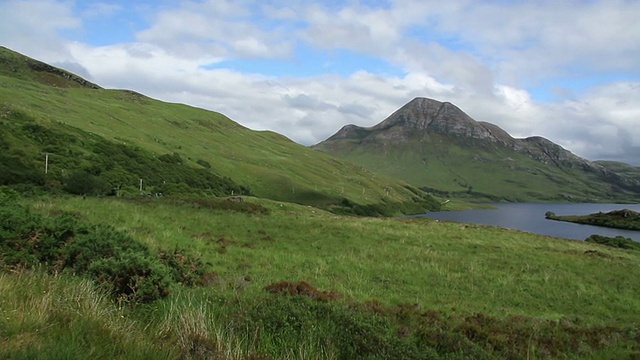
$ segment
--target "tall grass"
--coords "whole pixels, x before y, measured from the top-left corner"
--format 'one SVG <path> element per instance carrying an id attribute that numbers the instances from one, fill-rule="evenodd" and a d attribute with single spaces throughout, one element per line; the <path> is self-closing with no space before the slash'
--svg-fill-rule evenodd
<path id="1" fill-rule="evenodd" d="M 249 198 L 244 199 L 270 210 L 257 213 L 204 208 L 185 201 L 177 203 L 165 198 L 154 202 L 117 199 L 46 198 L 35 202 L 33 207 L 45 214 L 64 210 L 77 212 L 85 221 L 111 224 L 162 252 L 182 247 L 199 254 L 212 272 L 206 287 L 193 289 L 177 287 L 168 298 L 135 307 L 120 307 L 107 299 L 105 293 L 88 282 L 66 275 L 50 276 L 39 272 L 6 274 L 1 278 L 3 356 L 14 358 L 44 358 L 44 349 L 53 348 L 57 357 L 75 357 L 85 353 L 98 358 L 216 358 L 227 359 L 286 358 L 290 359 L 377 358 L 473 358 L 600 357 L 628 358 L 639 354 L 640 302 L 636 296 L 640 283 L 640 254 L 589 243 L 563 240 L 497 228 L 417 219 L 392 219 L 343 217 L 307 207 Z M 264 288 L 283 281 L 295 284 L 303 281 L 334 295 L 327 303 L 312 295 L 269 294 Z"/>
<path id="2" fill-rule="evenodd" d="M 130 310 L 118 306 L 112 302 L 106 292 L 99 289 L 90 281 L 64 275 L 51 276 L 38 270 L 32 271 L 23 270 L 12 274 L 0 273 L 0 298 L 1 310 L 0 327 L 2 335 L 0 350 L 0 358 L 16 359 L 95 358 L 147 358 L 166 357 L 171 353 L 171 349 L 164 350 L 148 338 L 138 323 L 130 317 Z"/>
<path id="3" fill-rule="evenodd" d="M 78 211 L 92 221 L 110 223 L 157 248 L 171 249 L 177 246 L 188 248 L 199 254 L 217 275 L 220 283 L 232 288 L 242 282 L 242 292 L 259 292 L 268 284 L 284 280 L 312 282 L 317 287 L 342 293 L 347 297 L 363 301 L 374 299 L 390 304 L 415 303 L 437 310 L 460 312 L 481 312 L 501 316 L 507 313 L 551 318 L 578 317 L 593 323 L 607 323 L 613 321 L 640 321 L 640 302 L 634 290 L 640 287 L 639 255 L 584 242 L 563 240 L 497 228 L 414 219 L 381 219 L 340 217 L 316 209 L 291 205 L 281 209 L 278 203 L 253 199 L 272 211 L 267 215 L 242 213 L 198 208 L 188 204 L 172 205 L 163 202 L 143 203 L 106 199 L 85 199 L 70 198 L 48 200 L 37 205 L 43 210 L 60 209 Z"/>

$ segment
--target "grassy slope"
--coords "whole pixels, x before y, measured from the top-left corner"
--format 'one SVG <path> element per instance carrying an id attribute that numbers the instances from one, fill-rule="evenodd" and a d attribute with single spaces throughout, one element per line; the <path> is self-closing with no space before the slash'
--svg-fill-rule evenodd
<path id="1" fill-rule="evenodd" d="M 596 161 L 599 165 L 623 175 L 630 176 L 628 177 L 636 178 L 640 177 L 640 166 L 636 166 L 625 163 L 613 161 Z"/>
<path id="2" fill-rule="evenodd" d="M 577 169 L 565 168 L 541 164 L 522 154 L 502 148 L 487 148 L 475 147 L 472 152 L 433 133 L 428 139 L 412 139 L 401 145 L 372 147 L 366 143 L 357 145 L 347 143 L 341 144 L 331 144 L 333 154 L 370 169 L 374 168 L 396 177 L 403 179 L 416 186 L 440 190 L 454 197 L 484 197 L 495 200 L 519 201 L 572 199 L 582 201 L 600 201 L 615 197 L 600 180 Z M 618 195 L 618 200 L 629 199 L 628 194 Z"/>
<path id="3" fill-rule="evenodd" d="M 164 204 L 162 200 L 149 202 L 69 198 L 49 200 L 35 204 L 41 211 L 67 210 L 79 212 L 92 221 L 109 223 L 158 248 L 168 248 L 186 244 L 200 253 L 224 279 L 231 281 L 249 275 L 252 280 L 246 291 L 259 291 L 267 284 L 281 280 L 308 281 L 321 288 L 335 290 L 359 300 L 377 299 L 390 304 L 416 302 L 426 307 L 445 311 L 482 312 L 494 315 L 517 314 L 548 318 L 579 317 L 586 321 L 599 324 L 640 321 L 640 302 L 635 291 L 640 285 L 640 254 L 617 251 L 578 241 L 561 240 L 498 228 L 423 220 L 378 219 L 343 217 L 294 205 L 259 201 L 273 210 L 270 215 L 257 215 L 202 209 L 193 206 Z M 596 250 L 600 256 L 590 256 L 588 250 Z"/>
<path id="4" fill-rule="evenodd" d="M 334 358 L 315 330 L 295 331 L 295 316 L 278 327 L 279 331 L 294 331 L 286 339 L 257 328 L 239 332 L 229 320 L 240 321 L 265 305 L 264 286 L 280 280 L 307 281 L 321 289 L 333 290 L 343 294 L 337 304 L 361 303 L 373 300 L 389 306 L 408 304 L 438 313 L 446 324 L 464 329 L 470 326 L 469 319 L 530 319 L 536 346 L 530 347 L 533 355 L 543 345 L 545 336 L 570 339 L 580 331 L 593 327 L 604 348 L 595 352 L 586 345 L 571 349 L 595 357 L 628 356 L 634 351 L 616 335 L 611 340 L 603 331 L 635 332 L 640 321 L 640 301 L 636 295 L 640 284 L 640 254 L 577 241 L 562 240 L 498 228 L 416 219 L 405 220 L 343 217 L 297 205 L 253 199 L 271 210 L 270 214 L 250 214 L 200 208 L 189 204 L 174 204 L 170 199 L 130 200 L 67 197 L 39 200 L 32 205 L 44 214 L 68 209 L 94 222 L 111 224 L 158 249 L 186 246 L 200 253 L 218 275 L 217 284 L 203 290 L 184 290 L 146 310 L 117 307 L 105 301 L 104 295 L 73 279 L 43 277 L 39 275 L 0 275 L 2 314 L 0 321 L 0 341 L 7 354 L 30 359 L 44 348 L 73 357 L 84 352 L 87 346 L 102 336 L 110 339 L 110 346 L 94 345 L 91 351 L 101 356 L 176 358 L 187 353 L 195 357 L 193 347 L 206 339 L 209 353 L 215 348 L 222 358 L 244 358 L 254 352 L 277 354 L 279 358 Z M 575 333 L 562 324 L 578 324 Z M 317 318 L 319 328 L 328 318 Z M 418 322 L 431 322 L 420 315 Z M 65 349 L 54 344 L 67 342 Z M 516 353 L 524 359 L 527 353 Z"/>
<path id="5" fill-rule="evenodd" d="M 218 113 L 178 104 L 163 103 L 128 91 L 97 89 L 82 87 L 64 87 L 70 84 L 51 83 L 49 77 L 42 79 L 41 74 L 18 67 L 14 74 L 13 67 L 0 63 L 1 72 L 12 76 L 0 76 L 0 132 L 31 161 L 42 158 L 43 149 L 35 143 L 25 143 L 12 136 L 12 127 L 18 126 L 8 114 L 18 112 L 42 125 L 64 133 L 69 133 L 83 141 L 90 141 L 83 135 L 74 134 L 71 129 L 76 128 L 85 133 L 94 134 L 107 140 L 139 147 L 159 155 L 177 153 L 195 167 L 198 159 L 209 163 L 214 173 L 232 178 L 235 182 L 248 187 L 258 196 L 315 205 L 338 201 L 344 197 L 361 204 L 379 203 L 383 200 L 394 202 L 409 201 L 413 195 L 404 182 L 366 170 L 360 167 L 317 152 L 295 143 L 278 134 L 249 130 Z M 55 171 L 55 153 L 51 157 L 52 171 Z M 3 50 L 2 56 L 6 58 L 7 51 Z"/>

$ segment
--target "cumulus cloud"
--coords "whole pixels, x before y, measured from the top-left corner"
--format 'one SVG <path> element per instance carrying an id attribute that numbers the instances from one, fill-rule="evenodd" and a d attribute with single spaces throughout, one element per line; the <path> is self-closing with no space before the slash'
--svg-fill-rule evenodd
<path id="1" fill-rule="evenodd" d="M 159 11 L 155 16 L 155 21 L 151 27 L 139 32 L 136 36 L 139 41 L 153 44 L 172 52 L 173 56 L 194 58 L 210 56 L 234 58 L 241 57 L 262 58 L 287 57 L 292 51 L 292 44 L 285 38 L 283 29 L 276 28 L 260 27 L 255 19 L 259 14 L 254 14 L 258 9 L 245 2 L 212 0 L 203 2 L 187 2 L 183 8 L 171 8 Z"/>
<path id="2" fill-rule="evenodd" d="M 10 0 L 2 2 L 2 11 L 0 11 L 0 43 L 10 48 L 27 54 L 31 56 L 56 61 L 68 60 L 69 55 L 65 50 L 63 38 L 57 33 L 62 30 L 73 29 L 81 26 L 81 20 L 73 12 L 68 4 L 52 0 Z"/>
<path id="3" fill-rule="evenodd" d="M 550 130 L 573 148 L 577 152 L 589 158 L 608 159 L 614 159 L 640 165 L 640 131 L 638 131 L 638 122 L 640 118 L 640 105 L 636 100 L 640 95 L 640 82 L 617 82 L 594 87 L 588 91 L 578 100 L 573 100 L 556 106 L 554 110 L 564 116 L 564 123 L 560 123 Z"/>
<path id="4" fill-rule="evenodd" d="M 0 42 L 4 45 L 83 75 L 104 87 L 132 89 L 163 100 L 184 103 L 218 111 L 250 128 L 275 130 L 304 145 L 317 144 L 348 123 L 372 127 L 414 97 L 423 96 L 454 103 L 475 119 L 494 123 L 517 137 L 541 135 L 588 159 L 616 159 L 640 165 L 639 88 L 637 61 L 640 57 L 640 2 L 619 0 L 517 1 L 436 1 L 390 0 L 384 3 L 360 1 L 316 2 L 271 0 L 262 2 L 219 0 L 150 3 L 145 5 L 145 24 L 129 41 L 98 46 L 73 40 L 67 33 L 79 30 L 97 16 L 117 16 L 127 10 L 103 2 L 75 9 L 74 3 L 49 0 L 7 0 L 0 15 Z M 395 71 L 378 72 L 364 63 L 347 74 L 323 73 L 285 76 L 233 67 L 233 60 L 277 59 L 303 68 L 308 63 L 297 53 L 300 45 L 321 51 L 345 51 L 357 58 L 361 55 L 388 63 Z M 538 99 L 537 92 L 554 90 L 551 100 Z M 577 88 L 566 87 L 568 82 L 589 77 Z M 340 58 L 336 58 L 331 68 L 340 67 Z"/>

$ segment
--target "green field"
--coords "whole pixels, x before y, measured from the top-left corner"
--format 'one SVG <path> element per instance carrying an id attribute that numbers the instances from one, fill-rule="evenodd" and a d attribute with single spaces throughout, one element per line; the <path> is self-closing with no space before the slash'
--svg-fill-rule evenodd
<path id="1" fill-rule="evenodd" d="M 81 357 L 89 344 L 95 357 L 205 358 L 215 356 L 222 358 L 426 358 L 529 358 L 533 357 L 624 358 L 640 355 L 639 322 L 640 254 L 589 243 L 557 239 L 498 228 L 420 219 L 364 218 L 345 217 L 294 204 L 247 198 L 245 208 L 231 209 L 187 199 L 106 199 L 71 197 L 49 197 L 21 201 L 38 213 L 50 216 L 69 210 L 91 224 L 108 224 L 149 246 L 155 253 L 185 248 L 198 255 L 214 278 L 208 285 L 193 288 L 175 285 L 167 298 L 134 307 L 109 301 L 109 296 L 90 282 L 66 274 L 48 275 L 46 269 L 6 271 L 0 279 L 2 312 L 0 356 L 14 358 L 48 358 Z M 316 288 L 298 295 L 269 294 L 264 287 L 281 281 L 305 282 Z M 107 344 L 95 340 L 105 336 L 112 340 Z"/>

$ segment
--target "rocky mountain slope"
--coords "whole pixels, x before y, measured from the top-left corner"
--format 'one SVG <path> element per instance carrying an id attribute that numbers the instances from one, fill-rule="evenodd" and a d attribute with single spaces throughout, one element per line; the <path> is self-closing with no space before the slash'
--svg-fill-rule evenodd
<path id="1" fill-rule="evenodd" d="M 425 98 L 416 98 L 370 129 L 349 124 L 326 140 L 313 147 L 318 150 L 334 155 L 406 180 L 416 185 L 444 195 L 482 197 L 497 200 L 556 200 L 567 199 L 583 201 L 618 200 L 624 201 L 640 197 L 640 178 L 626 173 L 618 173 L 610 167 L 579 157 L 549 140 L 541 137 L 516 139 L 494 124 L 476 121 L 453 104 Z"/>

